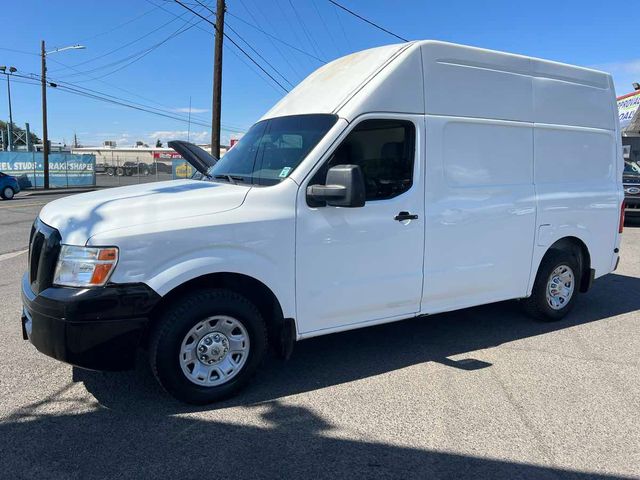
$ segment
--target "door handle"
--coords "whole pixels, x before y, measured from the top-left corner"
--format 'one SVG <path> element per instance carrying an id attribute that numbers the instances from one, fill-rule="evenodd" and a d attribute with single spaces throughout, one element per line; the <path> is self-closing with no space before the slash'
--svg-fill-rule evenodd
<path id="1" fill-rule="evenodd" d="M 400 211 L 394 218 L 394 220 L 398 221 L 413 220 L 418 219 L 418 215 L 416 214 L 409 214 L 411 213 L 404 211 Z"/>

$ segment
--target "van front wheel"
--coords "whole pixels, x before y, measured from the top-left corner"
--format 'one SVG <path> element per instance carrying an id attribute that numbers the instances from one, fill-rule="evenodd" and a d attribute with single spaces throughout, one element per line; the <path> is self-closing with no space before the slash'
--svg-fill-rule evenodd
<path id="1" fill-rule="evenodd" d="M 257 308 L 244 297 L 232 291 L 221 289 L 195 291 L 178 300 L 168 308 L 151 336 L 149 354 L 152 371 L 165 390 L 178 399 L 191 404 L 205 404 L 227 398 L 246 385 L 261 363 L 267 349 L 267 332 L 265 324 Z"/>
<path id="2" fill-rule="evenodd" d="M 544 257 L 538 270 L 531 296 L 523 301 L 525 311 L 534 318 L 546 321 L 556 321 L 565 317 L 573 307 L 579 290 L 581 274 L 579 261 L 572 253 L 561 250 L 550 250 Z"/>

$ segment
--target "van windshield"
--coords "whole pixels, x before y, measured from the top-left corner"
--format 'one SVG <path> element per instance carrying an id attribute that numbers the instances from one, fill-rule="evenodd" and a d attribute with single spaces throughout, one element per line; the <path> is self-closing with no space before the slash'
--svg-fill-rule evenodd
<path id="1" fill-rule="evenodd" d="M 257 123 L 214 165 L 207 171 L 207 176 L 216 180 L 259 185 L 274 185 L 285 179 L 302 161 L 337 121 L 337 116 L 328 114 L 314 114 L 281 117 L 264 120 Z"/>

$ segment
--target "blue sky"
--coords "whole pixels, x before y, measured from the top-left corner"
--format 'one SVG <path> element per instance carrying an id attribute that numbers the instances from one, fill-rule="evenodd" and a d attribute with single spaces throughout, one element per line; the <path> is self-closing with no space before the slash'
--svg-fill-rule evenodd
<path id="1" fill-rule="evenodd" d="M 40 73 L 40 39 L 46 40 L 48 49 L 80 43 L 88 48 L 55 53 L 47 58 L 50 81 L 66 82 L 136 103 L 156 107 L 185 118 L 191 96 L 193 119 L 210 124 L 213 28 L 203 21 L 149 51 L 138 60 L 138 55 L 198 19 L 178 5 L 168 0 L 55 1 L 25 0 L 3 4 L 3 34 L 0 41 L 0 65 L 13 65 L 23 74 Z M 630 3 L 592 1 L 540 1 L 534 2 L 498 1 L 340 0 L 344 5 L 408 39 L 438 39 L 518 53 L 607 70 L 613 73 L 619 95 L 631 91 L 630 82 L 640 80 L 640 54 L 637 47 L 637 30 Z M 228 28 L 227 32 L 288 88 L 322 64 L 314 56 L 326 61 L 358 50 L 398 42 L 394 38 L 337 9 L 326 0 L 227 0 L 228 24 L 287 79 L 278 76 Z M 75 131 L 83 144 L 100 144 L 104 140 L 116 140 L 119 145 L 187 137 L 187 123 L 85 98 L 49 88 L 49 130 L 51 140 L 71 142 Z M 223 140 L 253 124 L 284 92 L 249 63 L 233 46 L 224 51 L 223 110 Z M 41 134 L 40 87 L 14 82 L 12 86 L 13 121 L 21 125 L 29 121 L 34 132 Z M 5 77 L 0 78 L 0 119 L 8 119 Z M 208 127 L 191 124 L 191 140 L 208 141 Z M 243 21 L 253 24 L 311 55 L 307 55 L 268 37 Z M 211 15 L 192 0 L 184 1 L 203 13 Z M 204 2 L 213 6 L 215 0 Z"/>

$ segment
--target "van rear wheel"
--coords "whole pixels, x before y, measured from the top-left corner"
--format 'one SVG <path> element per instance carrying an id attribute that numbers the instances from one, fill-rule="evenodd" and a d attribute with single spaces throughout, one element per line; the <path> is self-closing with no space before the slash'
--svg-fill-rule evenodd
<path id="1" fill-rule="evenodd" d="M 581 274 L 580 263 L 573 253 L 562 250 L 550 250 L 543 259 L 538 270 L 531 296 L 523 301 L 523 305 L 526 312 L 533 317 L 545 321 L 556 321 L 565 317 L 573 307 L 579 291 Z"/>
<path id="2" fill-rule="evenodd" d="M 166 311 L 151 335 L 149 353 L 149 359 L 154 375 L 165 390 L 179 400 L 194 404 L 206 404 L 227 398 L 246 385 L 262 362 L 267 350 L 267 332 L 265 324 L 257 308 L 247 299 L 232 291 L 220 289 L 194 291 L 174 302 Z"/>

